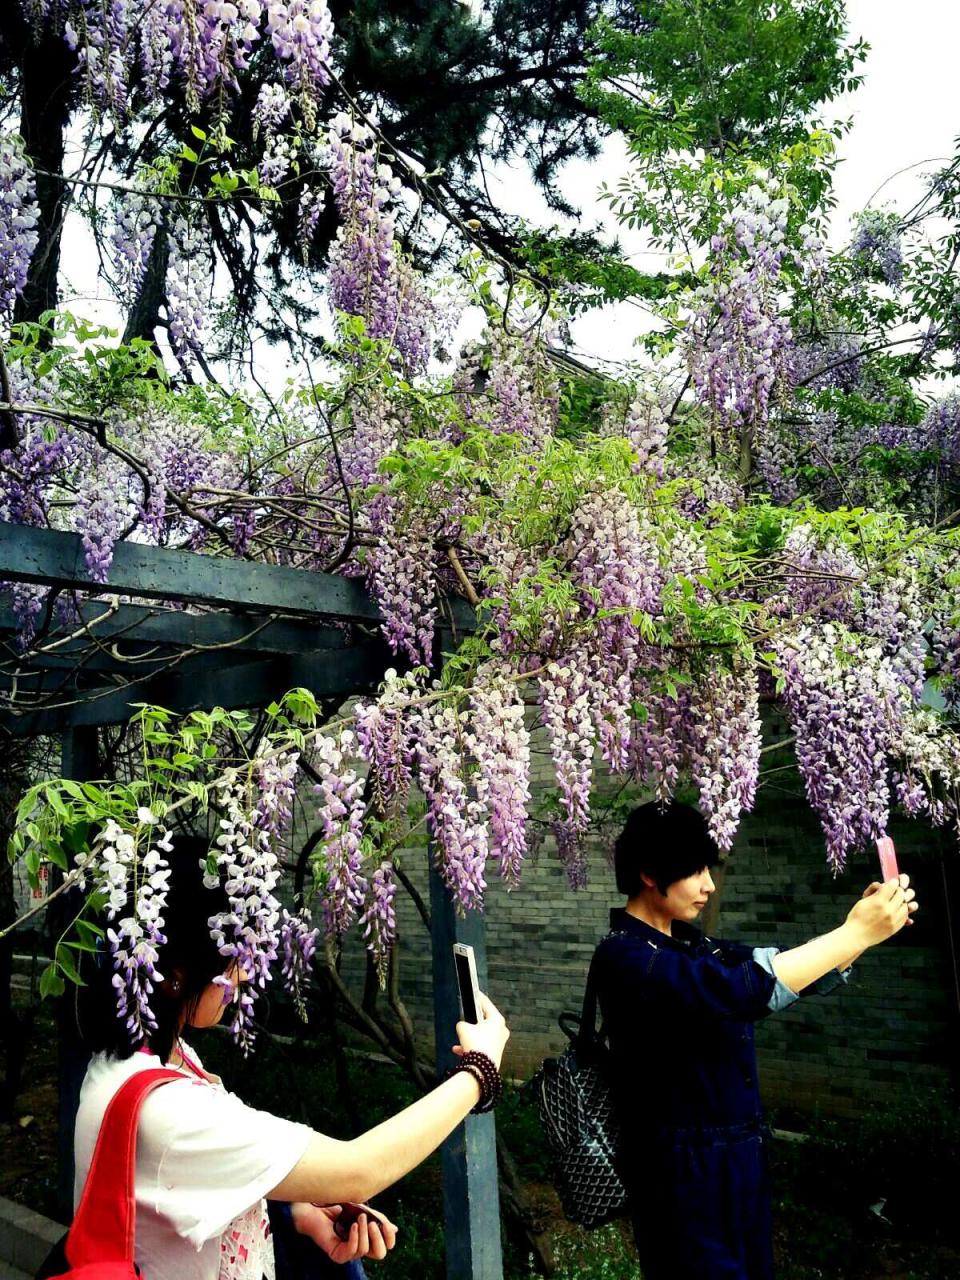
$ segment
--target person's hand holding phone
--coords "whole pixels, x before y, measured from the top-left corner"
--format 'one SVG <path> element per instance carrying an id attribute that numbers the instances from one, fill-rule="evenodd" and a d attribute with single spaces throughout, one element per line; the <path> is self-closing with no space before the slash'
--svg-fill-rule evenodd
<path id="1" fill-rule="evenodd" d="M 293 1222 L 297 1231 L 313 1241 L 326 1252 L 333 1262 L 340 1264 L 364 1258 L 382 1260 L 394 1246 L 398 1228 L 383 1214 L 365 1205 L 348 1203 L 324 1206 L 298 1203 L 291 1206 Z"/>
<path id="2" fill-rule="evenodd" d="M 479 992 L 480 1021 L 476 1023 L 461 1021 L 455 1026 L 459 1044 L 453 1046 L 452 1052 L 458 1056 L 469 1051 L 476 1051 L 486 1054 L 499 1068 L 505 1046 L 510 1034 L 503 1017 L 486 995 Z"/>
<path id="3" fill-rule="evenodd" d="M 919 909 L 915 899 L 915 892 L 910 886 L 909 875 L 901 874 L 898 879 L 882 884 L 871 884 L 849 913 L 847 919 L 862 934 L 864 949 L 878 944 L 890 938 L 911 921 L 910 917 Z"/>

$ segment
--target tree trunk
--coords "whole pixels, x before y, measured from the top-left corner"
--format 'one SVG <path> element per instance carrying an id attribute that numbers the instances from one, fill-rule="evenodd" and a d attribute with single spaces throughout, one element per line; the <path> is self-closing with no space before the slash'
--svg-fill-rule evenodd
<path id="1" fill-rule="evenodd" d="M 159 356 L 160 352 L 156 337 L 156 329 L 161 322 L 160 309 L 165 303 L 166 278 L 169 259 L 169 240 L 165 228 L 160 224 L 155 235 L 141 287 L 130 309 L 122 339 L 125 344 L 138 337 L 150 343 Z"/>
<path id="2" fill-rule="evenodd" d="M 0 1092 L 0 1122 L 11 1122 L 14 1104 L 22 1083 L 22 1074 L 33 1009 L 13 1009 L 11 985 L 14 949 L 18 934 L 14 932 L 0 940 L 0 1028 L 4 1028 L 3 1088 Z M 5 854 L 7 843 L 14 830 L 16 807 L 22 793 L 28 786 L 26 767 L 29 748 L 26 742 L 5 738 L 4 747 L 6 766 L 0 781 L 0 929 L 8 926 L 17 916 L 12 863 L 8 862 Z"/>
<path id="3" fill-rule="evenodd" d="M 14 321 L 37 321 L 42 313 L 55 308 L 58 301 L 58 278 L 62 232 L 68 194 L 62 180 L 65 130 L 78 92 L 78 82 L 74 71 L 78 54 L 70 50 L 62 36 L 41 30 L 38 36 L 23 22 L 21 41 L 17 31 L 10 38 L 11 45 L 18 48 L 20 69 L 21 114 L 20 129 L 30 161 L 36 170 L 36 186 L 39 209 L 38 243 L 32 259 L 26 286 L 15 307 Z"/>

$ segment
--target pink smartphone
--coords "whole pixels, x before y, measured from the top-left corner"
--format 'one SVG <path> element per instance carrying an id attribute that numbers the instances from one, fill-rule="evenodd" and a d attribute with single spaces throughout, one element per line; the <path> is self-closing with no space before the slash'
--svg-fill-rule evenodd
<path id="1" fill-rule="evenodd" d="M 899 873 L 894 844 L 890 837 L 885 836 L 876 841 L 880 860 L 882 881 L 885 883 L 897 878 Z"/>

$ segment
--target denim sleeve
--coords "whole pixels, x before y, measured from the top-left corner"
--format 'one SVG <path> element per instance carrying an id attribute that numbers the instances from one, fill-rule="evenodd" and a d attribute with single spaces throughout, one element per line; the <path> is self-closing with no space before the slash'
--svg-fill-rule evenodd
<path id="1" fill-rule="evenodd" d="M 773 958 L 779 953 L 780 948 L 772 946 L 754 948 L 752 953 L 754 961 L 774 977 L 775 985 L 769 999 L 768 1006 L 772 1012 L 777 1012 L 792 1005 L 800 996 L 786 985 L 776 974 L 773 964 Z"/>
<path id="2" fill-rule="evenodd" d="M 773 967 L 773 958 L 781 949 L 777 947 L 758 947 L 753 950 L 753 958 L 758 964 L 774 977 L 776 984 L 770 998 L 769 1008 L 774 1013 L 792 1005 L 798 998 L 809 994 L 826 995 L 848 982 L 852 970 L 849 966 L 843 970 L 832 970 L 811 984 L 801 993 L 796 993 L 778 978 Z"/>
<path id="3" fill-rule="evenodd" d="M 705 954 L 692 955 L 667 947 L 659 947 L 651 944 L 610 947 L 603 955 L 609 983 L 614 986 L 624 983 L 652 1004 L 668 1003 L 673 1009 L 684 1008 L 698 1016 L 754 1021 L 769 1016 L 769 1001 L 775 980 L 765 968 L 755 963 L 749 950 L 745 948 L 733 956 L 719 949 Z"/>

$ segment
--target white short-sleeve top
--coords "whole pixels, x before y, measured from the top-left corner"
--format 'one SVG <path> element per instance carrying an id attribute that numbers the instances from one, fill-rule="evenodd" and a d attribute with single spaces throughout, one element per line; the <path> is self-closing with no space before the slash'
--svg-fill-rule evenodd
<path id="1" fill-rule="evenodd" d="M 152 1092 L 144 1102 L 139 1124 L 135 1168 L 136 1232 L 135 1261 L 149 1280 L 273 1280 L 273 1252 L 263 1197 L 289 1173 L 307 1150 L 311 1129 L 247 1106 L 214 1078 L 203 1079 L 185 1065 L 183 1082 L 173 1081 Z M 140 1051 L 123 1060 L 101 1053 L 91 1059 L 81 1090 L 75 1132 L 75 1206 L 79 1201 L 104 1112 L 119 1087 L 136 1072 L 165 1065 L 154 1055 Z M 202 1071 L 198 1057 L 184 1045 L 184 1057 Z"/>

